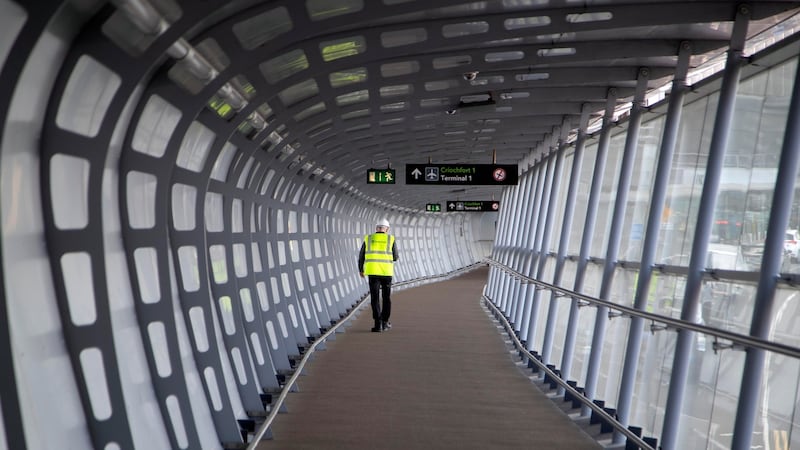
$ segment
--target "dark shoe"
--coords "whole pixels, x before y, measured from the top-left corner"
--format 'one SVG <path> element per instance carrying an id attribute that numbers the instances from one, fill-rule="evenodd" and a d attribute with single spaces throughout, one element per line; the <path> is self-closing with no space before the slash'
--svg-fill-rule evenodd
<path id="1" fill-rule="evenodd" d="M 386 321 L 382 322 L 382 328 L 384 331 L 388 331 L 392 326 L 390 322 Z"/>
<path id="2" fill-rule="evenodd" d="M 380 332 L 382 331 L 381 327 L 373 327 L 371 330 L 371 332 Z"/>

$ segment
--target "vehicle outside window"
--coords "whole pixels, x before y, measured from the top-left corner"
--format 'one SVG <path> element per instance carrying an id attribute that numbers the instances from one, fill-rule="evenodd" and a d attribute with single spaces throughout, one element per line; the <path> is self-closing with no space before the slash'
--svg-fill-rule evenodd
<path id="1" fill-rule="evenodd" d="M 796 230 L 787 230 L 785 234 L 784 249 L 784 253 L 789 256 L 792 262 L 797 261 L 800 256 L 800 242 L 799 237 L 800 233 Z"/>

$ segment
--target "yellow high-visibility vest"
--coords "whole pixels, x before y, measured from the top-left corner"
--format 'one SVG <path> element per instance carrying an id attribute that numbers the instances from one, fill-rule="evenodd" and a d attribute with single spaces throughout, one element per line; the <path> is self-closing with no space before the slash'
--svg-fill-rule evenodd
<path id="1" fill-rule="evenodd" d="M 364 269 L 364 274 L 370 275 L 393 276 L 393 254 L 392 250 L 395 240 L 395 236 L 382 233 L 375 233 L 370 235 L 366 235 L 364 239 L 365 248 Z"/>

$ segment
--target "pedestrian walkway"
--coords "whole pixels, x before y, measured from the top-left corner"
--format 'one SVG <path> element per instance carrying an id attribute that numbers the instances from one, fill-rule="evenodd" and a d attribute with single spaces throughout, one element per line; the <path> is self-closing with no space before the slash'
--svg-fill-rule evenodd
<path id="1" fill-rule="evenodd" d="M 278 415 L 271 428 L 273 438 L 258 445 L 259 450 L 327 449 L 424 450 L 449 449 L 598 449 L 602 447 L 569 418 L 530 378 L 530 372 L 517 364 L 518 355 L 510 351 L 500 330 L 480 301 L 489 270 L 482 267 L 455 279 L 393 292 L 392 330 L 381 333 L 371 333 L 372 319 L 368 304 L 343 334 L 326 344 L 326 351 L 317 351 L 297 383 L 298 391 L 290 394 L 286 401 L 287 412 Z"/>

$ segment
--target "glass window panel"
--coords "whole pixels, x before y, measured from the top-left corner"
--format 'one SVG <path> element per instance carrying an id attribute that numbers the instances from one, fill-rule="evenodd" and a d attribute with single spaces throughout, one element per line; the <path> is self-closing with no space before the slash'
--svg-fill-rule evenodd
<path id="1" fill-rule="evenodd" d="M 664 264 L 688 266 L 691 251 L 707 157 L 712 132 L 718 94 L 712 95 L 686 105 L 683 110 L 677 146 L 673 160 L 666 202 L 662 217 L 659 244 L 657 251 L 657 260 Z"/>
<path id="2" fill-rule="evenodd" d="M 99 421 L 104 421 L 111 417 L 112 413 L 112 406 L 108 388 L 107 379 L 103 357 L 103 353 L 96 347 L 81 349 L 79 357 L 81 366 L 81 370 L 85 378 L 84 382 L 87 389 L 93 416 Z M 155 342 L 162 342 L 155 338 Z"/>
<path id="3" fill-rule="evenodd" d="M 408 108 L 408 102 L 398 102 L 389 104 L 381 105 L 380 110 L 384 113 L 389 113 L 403 111 Z"/>
<path id="4" fill-rule="evenodd" d="M 400 85 L 382 86 L 379 91 L 381 97 L 386 98 L 398 96 L 406 96 L 410 95 L 413 91 L 413 86 L 408 84 Z"/>
<path id="5" fill-rule="evenodd" d="M 52 210 L 56 227 L 60 229 L 81 229 L 86 227 L 89 221 L 88 214 L 89 161 L 85 159 L 63 154 L 55 154 L 50 160 L 50 190 L 52 205 Z"/>
<path id="6" fill-rule="evenodd" d="M 519 74 L 514 77 L 518 81 L 529 81 L 546 80 L 550 77 L 549 73 L 545 72 L 535 72 L 533 73 Z"/>
<path id="7" fill-rule="evenodd" d="M 369 90 L 360 90 L 341 95 L 336 97 L 336 103 L 340 107 L 358 103 L 365 102 L 369 100 Z"/>
<path id="8" fill-rule="evenodd" d="M 362 83 L 367 80 L 367 70 L 363 67 L 355 68 L 343 71 L 333 72 L 329 75 L 329 80 L 332 87 L 336 88 L 352 84 Z"/>
<path id="9" fill-rule="evenodd" d="M 154 351 L 154 357 L 156 364 L 158 375 L 163 378 L 169 377 L 172 372 L 168 343 L 166 336 L 166 329 L 163 322 L 158 321 L 147 324 L 147 330 L 151 345 Z"/>
<path id="10" fill-rule="evenodd" d="M 272 120 L 273 112 L 272 108 L 266 103 L 262 104 L 256 108 L 256 110 L 261 117 L 266 120 L 270 121 Z M 272 135 L 269 136 L 272 137 Z"/>
<path id="11" fill-rule="evenodd" d="M 359 54 L 366 51 L 366 42 L 362 35 L 343 39 L 339 39 L 331 41 L 322 41 L 319 46 L 323 61 L 329 62 Z"/>
<path id="12" fill-rule="evenodd" d="M 404 122 L 405 118 L 399 117 L 401 118 L 396 118 L 380 121 L 379 124 L 381 126 L 390 126 L 398 124 Z"/>
<path id="13" fill-rule="evenodd" d="M 259 273 L 263 271 L 260 249 L 258 243 L 254 242 L 251 244 L 252 262 L 253 272 Z"/>
<path id="14" fill-rule="evenodd" d="M 234 317 L 233 312 L 233 302 L 229 296 L 221 296 L 218 301 L 225 333 L 228 335 L 233 335 L 236 331 L 236 326 Z"/>
<path id="15" fill-rule="evenodd" d="M 504 22 L 505 29 L 510 30 L 538 27 L 549 25 L 551 22 L 550 17 L 546 16 L 534 16 L 530 17 L 523 17 L 510 19 L 506 19 Z"/>
<path id="16" fill-rule="evenodd" d="M 276 37 L 293 29 L 293 24 L 286 7 L 279 7 L 274 9 L 264 12 L 233 25 L 233 31 L 240 43 L 245 49 L 250 50 L 260 46 Z"/>
<path id="17" fill-rule="evenodd" d="M 209 252 L 212 268 L 212 272 L 213 278 L 216 284 L 223 284 L 228 282 L 228 273 L 226 257 L 226 248 L 222 245 L 213 245 L 209 247 Z"/>
<path id="18" fill-rule="evenodd" d="M 616 195 L 619 182 L 619 176 L 625 142 L 626 133 L 622 132 L 611 137 L 607 157 L 605 171 L 602 175 L 602 185 L 595 226 L 592 241 L 591 256 L 602 258 L 606 256 L 611 224 L 616 204 Z"/>
<path id="19" fill-rule="evenodd" d="M 573 47 L 558 47 L 560 48 L 555 48 L 541 49 L 537 50 L 537 55 L 541 57 L 553 57 L 574 55 L 576 53 L 576 49 Z"/>
<path id="20" fill-rule="evenodd" d="M 278 255 L 278 264 L 282 266 L 286 266 L 286 243 L 283 241 L 278 241 L 278 247 L 276 251 Z"/>
<path id="21" fill-rule="evenodd" d="M 177 156 L 176 163 L 178 166 L 198 173 L 202 171 L 203 167 L 211 146 L 215 138 L 215 134 L 203 125 L 198 122 L 192 122 L 183 139 Z"/>
<path id="22" fill-rule="evenodd" d="M 134 150 L 156 157 L 160 157 L 164 155 L 168 143 L 171 136 L 174 131 L 181 116 L 180 110 L 176 108 L 158 96 L 152 95 L 149 99 L 140 117 L 132 139 L 131 145 Z"/>
<path id="23" fill-rule="evenodd" d="M 579 175 L 578 186 L 578 190 L 575 203 L 573 221 L 570 233 L 570 237 L 568 254 L 577 255 L 579 254 L 585 226 L 586 214 L 596 158 L 597 146 L 597 142 L 587 142 L 583 155 L 581 171 Z"/>
<path id="24" fill-rule="evenodd" d="M 427 41 L 427 32 L 425 28 L 415 28 L 413 29 L 401 30 L 381 33 L 380 38 L 383 47 L 388 48 L 397 47 Z"/>
<path id="25" fill-rule="evenodd" d="M 126 177 L 126 209 L 130 226 L 135 229 L 149 229 L 155 227 L 155 196 L 157 185 L 157 178 L 153 175 L 136 171 L 129 171 Z"/>
<path id="26" fill-rule="evenodd" d="M 354 111 L 347 113 L 341 115 L 342 120 L 346 121 L 352 119 L 363 117 L 370 115 L 370 111 L 371 110 L 367 109 L 360 110 Z M 370 128 L 370 124 L 364 124 L 364 128 Z"/>
<path id="27" fill-rule="evenodd" d="M 183 231 L 193 230 L 195 227 L 196 200 L 197 192 L 196 187 L 183 184 L 177 183 L 172 186 L 172 211 L 173 223 L 176 230 Z"/>
<path id="28" fill-rule="evenodd" d="M 276 84 L 282 80 L 309 68 L 309 62 L 305 53 L 302 49 L 295 49 L 284 54 L 268 60 L 258 65 L 262 74 L 267 81 L 272 84 Z"/>
<path id="29" fill-rule="evenodd" d="M 203 57 L 208 62 L 218 71 L 224 71 L 230 64 L 230 59 L 219 44 L 212 38 L 206 38 L 198 44 L 196 44 L 196 49 Z"/>
<path id="30" fill-rule="evenodd" d="M 727 150 L 714 215 L 714 227 L 712 231 L 712 246 L 720 247 L 723 252 L 736 254 L 735 269 L 760 271 L 761 260 L 780 156 L 787 119 L 796 63 L 793 61 L 742 81 L 737 94 L 731 140 Z"/>
<path id="31" fill-rule="evenodd" d="M 134 258 L 139 289 L 142 302 L 149 304 L 156 303 L 160 300 L 159 271 L 158 265 L 157 252 L 155 248 L 146 247 L 148 248 L 137 248 L 134 252 Z"/>
<path id="32" fill-rule="evenodd" d="M 194 58 L 186 58 L 178 59 L 168 72 L 168 78 L 191 94 L 198 94 L 208 84 L 214 80 L 229 64 L 229 58 L 224 53 L 217 43 L 212 39 L 206 39 L 198 45 L 196 49 L 190 50 L 202 56 L 209 64 L 198 64 Z"/>
<path id="33" fill-rule="evenodd" d="M 292 284 L 290 281 L 289 275 L 285 272 L 281 273 L 281 282 L 282 292 L 284 297 L 288 297 L 290 296 L 292 292 L 292 287 L 291 289 Z"/>
<path id="34" fill-rule="evenodd" d="M 305 290 L 305 286 L 303 272 L 299 269 L 295 269 L 294 271 L 294 275 L 295 285 L 297 289 L 298 292 L 304 292 Z M 310 316 L 309 315 L 306 309 L 306 317 Z"/>
<path id="35" fill-rule="evenodd" d="M 123 50 L 134 56 L 141 56 L 157 38 L 160 33 L 164 33 L 170 28 L 171 24 L 179 20 L 182 14 L 181 8 L 172 0 L 165 0 L 158 3 L 158 12 L 163 18 L 164 29 L 157 33 L 142 31 L 139 25 L 134 24 L 131 18 L 122 9 L 116 9 L 102 25 L 102 31 L 108 38 Z"/>
<path id="36" fill-rule="evenodd" d="M 306 99 L 314 96 L 319 93 L 319 88 L 315 80 L 310 79 L 289 87 L 281 91 L 278 95 L 284 105 L 289 106 Z"/>
<path id="37" fill-rule="evenodd" d="M 431 98 L 427 99 L 420 99 L 420 107 L 425 108 L 430 108 L 435 107 L 446 106 L 450 103 L 449 99 L 445 98 Z"/>
<path id="38" fill-rule="evenodd" d="M 253 322 L 255 318 L 252 298 L 250 292 L 250 290 L 246 288 L 242 288 L 239 292 L 242 308 L 243 314 L 247 322 Z"/>
<path id="39" fill-rule="evenodd" d="M 489 31 L 489 24 L 484 21 L 471 22 L 444 25 L 442 28 L 442 35 L 446 38 L 460 37 L 485 33 Z"/>
<path id="40" fill-rule="evenodd" d="M 198 351 L 203 352 L 207 351 L 210 348 L 207 329 L 205 325 L 205 319 L 204 308 L 197 306 L 190 308 L 189 313 L 191 325 L 192 335 L 194 338 L 195 345 Z"/>
<path id="41" fill-rule="evenodd" d="M 207 231 L 212 232 L 219 232 L 224 231 L 223 199 L 221 194 L 213 192 L 207 192 L 205 199 L 205 207 L 204 211 L 205 215 L 205 226 Z"/>
<path id="42" fill-rule="evenodd" d="M 275 216 L 275 231 L 277 234 L 281 234 L 285 232 L 284 230 L 285 226 L 283 218 L 284 214 L 283 210 L 274 210 Z"/>
<path id="43" fill-rule="evenodd" d="M 452 79 L 450 80 L 441 80 L 437 81 L 425 82 L 425 88 L 427 92 L 436 91 L 448 89 L 455 88 L 459 86 L 459 81 Z"/>
<path id="44" fill-rule="evenodd" d="M 199 289 L 200 283 L 199 272 L 198 255 L 196 247 L 192 246 L 182 246 L 178 248 L 178 259 L 180 270 L 181 278 L 183 285 L 183 289 L 188 292 L 195 292 Z"/>
<path id="45" fill-rule="evenodd" d="M 708 350 L 700 351 L 695 343 L 688 370 L 690 374 L 685 383 L 685 399 L 681 412 L 682 422 L 686 423 L 687 432 L 680 435 L 675 448 L 731 448 L 735 416 L 735 406 L 738 400 L 742 381 L 742 371 L 746 353 L 741 351 L 729 351 L 716 352 Z M 761 439 L 768 438 L 772 444 L 773 436 L 765 436 Z M 753 445 L 760 440 L 755 437 Z M 711 339 L 701 335 L 707 341 Z M 761 447 L 755 444 L 752 448 Z M 770 386 L 773 383 L 764 383 Z M 702 428 L 703 432 L 698 434 Z"/>
<path id="46" fill-rule="evenodd" d="M 265 195 L 269 186 L 275 175 L 275 171 L 272 169 L 267 169 L 267 172 L 264 178 L 261 183 L 261 187 L 260 192 L 261 195 Z"/>
<path id="47" fill-rule="evenodd" d="M 471 64 L 472 62 L 472 57 L 469 55 L 455 55 L 453 56 L 449 56 L 434 58 L 432 62 L 433 67 L 438 70 L 459 67 Z"/>
<path id="48" fill-rule="evenodd" d="M 586 12 L 588 13 L 567 14 L 566 21 L 570 23 L 582 23 L 602 21 L 607 21 L 613 19 L 613 14 L 610 12 Z"/>
<path id="49" fill-rule="evenodd" d="M 60 264 L 63 275 L 68 304 L 70 319 L 75 326 L 82 326 L 94 324 L 97 318 L 93 281 L 91 258 L 88 253 L 82 252 L 78 253 L 66 253 L 60 257 Z"/>
<path id="50" fill-rule="evenodd" d="M 217 157 L 211 172 L 211 178 L 220 181 L 226 182 L 228 171 L 237 153 L 237 147 L 229 142 L 226 142 L 222 150 Z"/>
<path id="51" fill-rule="evenodd" d="M 266 312 L 270 310 L 270 305 L 266 288 L 266 283 L 262 281 L 256 282 L 256 291 L 258 295 L 260 305 L 262 310 Z"/>
<path id="52" fill-rule="evenodd" d="M 273 301 L 276 305 L 281 303 L 281 297 L 280 288 L 277 277 L 270 277 L 270 285 L 272 293 L 272 297 Z"/>
<path id="53" fill-rule="evenodd" d="M 310 18 L 313 21 L 319 21 L 342 15 L 354 13 L 363 10 L 363 0 L 306 0 L 306 8 Z"/>
<path id="54" fill-rule="evenodd" d="M 418 61 L 406 61 L 402 62 L 381 64 L 381 75 L 385 78 L 408 75 L 418 72 L 420 67 Z"/>
<path id="55" fill-rule="evenodd" d="M 238 278 L 242 278 L 248 275 L 246 248 L 244 244 L 233 244 L 233 260 L 235 273 Z"/>
<path id="56" fill-rule="evenodd" d="M 237 188 L 244 189 L 248 175 L 253 167 L 255 162 L 255 158 L 249 157 L 242 169 L 236 184 Z"/>
<path id="57" fill-rule="evenodd" d="M 234 233 L 241 233 L 243 230 L 243 208 L 241 199 L 236 198 L 231 201 L 231 231 Z"/>
<path id="58" fill-rule="evenodd" d="M 74 67 L 66 86 L 57 111 L 56 124 L 61 128 L 85 136 L 93 137 L 97 135 L 106 112 L 115 94 L 121 83 L 120 77 L 115 73 L 89 56 L 82 55 Z"/>
<path id="59" fill-rule="evenodd" d="M 640 129 L 637 150 L 627 202 L 626 211 L 620 244 L 619 257 L 624 260 L 631 261 L 636 261 L 640 259 L 649 209 L 658 156 L 663 130 L 664 117 L 642 123 Z"/>
<path id="60" fill-rule="evenodd" d="M 311 117 L 326 111 L 325 103 L 319 102 L 305 109 L 299 113 L 294 115 L 293 118 L 296 122 L 301 122 Z"/>
<path id="61" fill-rule="evenodd" d="M 486 62 L 492 63 L 508 61 L 514 61 L 523 59 L 525 57 L 525 53 L 521 51 L 509 51 L 505 52 L 491 52 L 486 54 L 484 58 Z"/>

